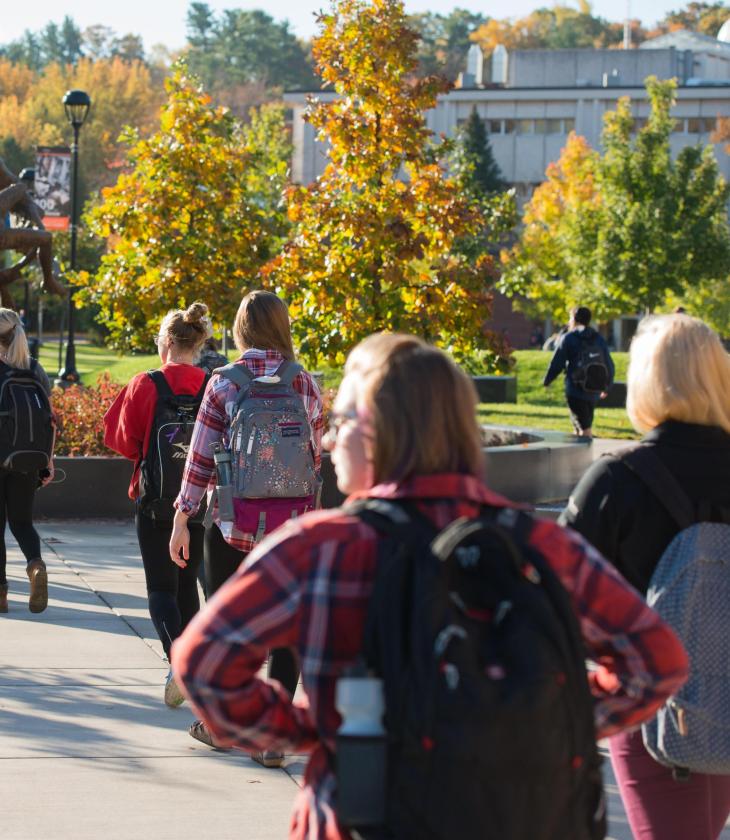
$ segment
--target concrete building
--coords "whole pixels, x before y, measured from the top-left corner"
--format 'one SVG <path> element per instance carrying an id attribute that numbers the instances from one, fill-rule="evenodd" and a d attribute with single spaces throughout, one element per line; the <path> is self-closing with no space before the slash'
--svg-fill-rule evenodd
<path id="1" fill-rule="evenodd" d="M 645 121 L 650 109 L 642 81 L 649 75 L 678 79 L 675 131 L 671 143 L 676 153 L 685 145 L 709 142 L 718 117 L 730 117 L 730 45 L 705 36 L 680 32 L 649 41 L 636 50 L 544 50 L 502 51 L 484 64 L 484 86 L 460 87 L 438 98 L 437 106 L 426 114 L 427 126 L 435 133 L 451 137 L 475 107 L 487 126 L 494 155 L 506 181 L 518 187 L 520 193 L 527 196 L 544 178 L 546 167 L 558 158 L 569 132 L 575 130 L 598 148 L 605 113 L 615 108 L 619 97 L 630 96 L 638 128 Z M 291 109 L 294 150 L 292 169 L 294 181 L 307 184 L 321 174 L 326 163 L 327 146 L 317 141 L 312 127 L 302 119 L 307 100 L 307 93 L 291 93 L 284 95 Z M 718 158 L 723 175 L 730 178 L 730 157 L 721 152 Z M 318 91 L 320 100 L 331 100 L 335 94 Z M 472 71 L 463 79 L 467 83 L 478 76 Z M 470 70 L 475 70 L 470 52 Z"/>

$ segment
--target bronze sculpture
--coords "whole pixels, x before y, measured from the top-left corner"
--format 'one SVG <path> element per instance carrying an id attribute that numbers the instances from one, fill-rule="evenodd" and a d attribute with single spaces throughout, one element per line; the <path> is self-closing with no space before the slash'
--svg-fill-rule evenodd
<path id="1" fill-rule="evenodd" d="M 14 309 L 12 297 L 7 286 L 21 277 L 21 270 L 38 257 L 43 277 L 43 288 L 48 292 L 62 295 L 67 292 L 57 279 L 52 251 L 52 234 L 44 228 L 41 211 L 29 195 L 27 186 L 14 175 L 0 158 L 0 251 L 12 250 L 24 253 L 23 258 L 8 268 L 0 269 L 0 305 Z M 7 216 L 10 212 L 25 219 L 29 226 L 25 227 L 10 227 L 6 222 Z"/>

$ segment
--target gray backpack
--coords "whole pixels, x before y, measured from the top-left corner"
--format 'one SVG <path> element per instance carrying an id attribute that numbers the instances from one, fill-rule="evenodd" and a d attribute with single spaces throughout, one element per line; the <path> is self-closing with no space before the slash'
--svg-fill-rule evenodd
<path id="1" fill-rule="evenodd" d="M 712 774 L 730 774 L 730 527 L 726 511 L 722 521 L 702 521 L 718 514 L 701 504 L 697 510 L 672 474 L 648 445 L 642 445 L 621 459 L 647 486 L 675 520 L 680 530 L 663 553 L 652 575 L 646 601 L 676 633 L 684 645 L 690 660 L 690 678 L 678 693 L 669 699 L 653 719 L 642 726 L 644 744 L 651 755 L 660 763 L 674 768 L 675 777 L 681 778 L 691 771 Z"/>
<path id="2" fill-rule="evenodd" d="M 315 507 L 318 481 L 316 476 L 310 424 L 302 396 L 293 387 L 293 381 L 302 370 L 301 365 L 285 360 L 272 376 L 255 377 L 244 363 L 234 363 L 214 371 L 240 386 L 235 403 L 227 405 L 232 476 L 233 520 L 238 530 L 255 536 L 257 541 L 289 519 L 294 518 Z"/>

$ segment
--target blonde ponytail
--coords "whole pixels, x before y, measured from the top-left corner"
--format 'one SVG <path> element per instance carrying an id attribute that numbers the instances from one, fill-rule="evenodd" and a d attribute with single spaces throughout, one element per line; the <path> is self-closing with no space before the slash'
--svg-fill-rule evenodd
<path id="1" fill-rule="evenodd" d="M 12 309 L 0 308 L 0 351 L 6 363 L 12 367 L 23 369 L 30 369 L 30 353 L 26 335 L 19 317 Z"/>

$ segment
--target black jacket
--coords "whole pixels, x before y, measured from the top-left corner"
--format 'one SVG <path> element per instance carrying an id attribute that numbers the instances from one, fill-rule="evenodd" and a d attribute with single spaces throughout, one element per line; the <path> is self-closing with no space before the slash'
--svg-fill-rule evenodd
<path id="1" fill-rule="evenodd" d="M 617 567 L 624 577 L 645 595 L 653 571 L 663 552 L 679 529 L 663 506 L 640 479 L 623 464 L 619 455 L 601 457 L 590 467 L 575 488 L 560 522 L 577 530 Z M 655 451 L 697 507 L 702 503 L 710 507 L 709 519 L 722 520 L 722 511 L 730 509 L 730 435 L 716 427 L 668 421 L 647 434 L 643 440 L 655 444 Z"/>
<path id="2" fill-rule="evenodd" d="M 567 396 L 588 401 L 596 405 L 600 399 L 599 395 L 587 392 L 572 379 L 574 371 L 581 354 L 581 349 L 584 342 L 594 343 L 602 349 L 608 371 L 609 379 L 607 390 L 613 382 L 615 374 L 615 367 L 607 345 L 602 336 L 590 326 L 582 328 L 576 328 L 563 335 L 555 351 L 542 384 L 547 386 L 563 372 L 565 376 L 565 390 Z"/>

